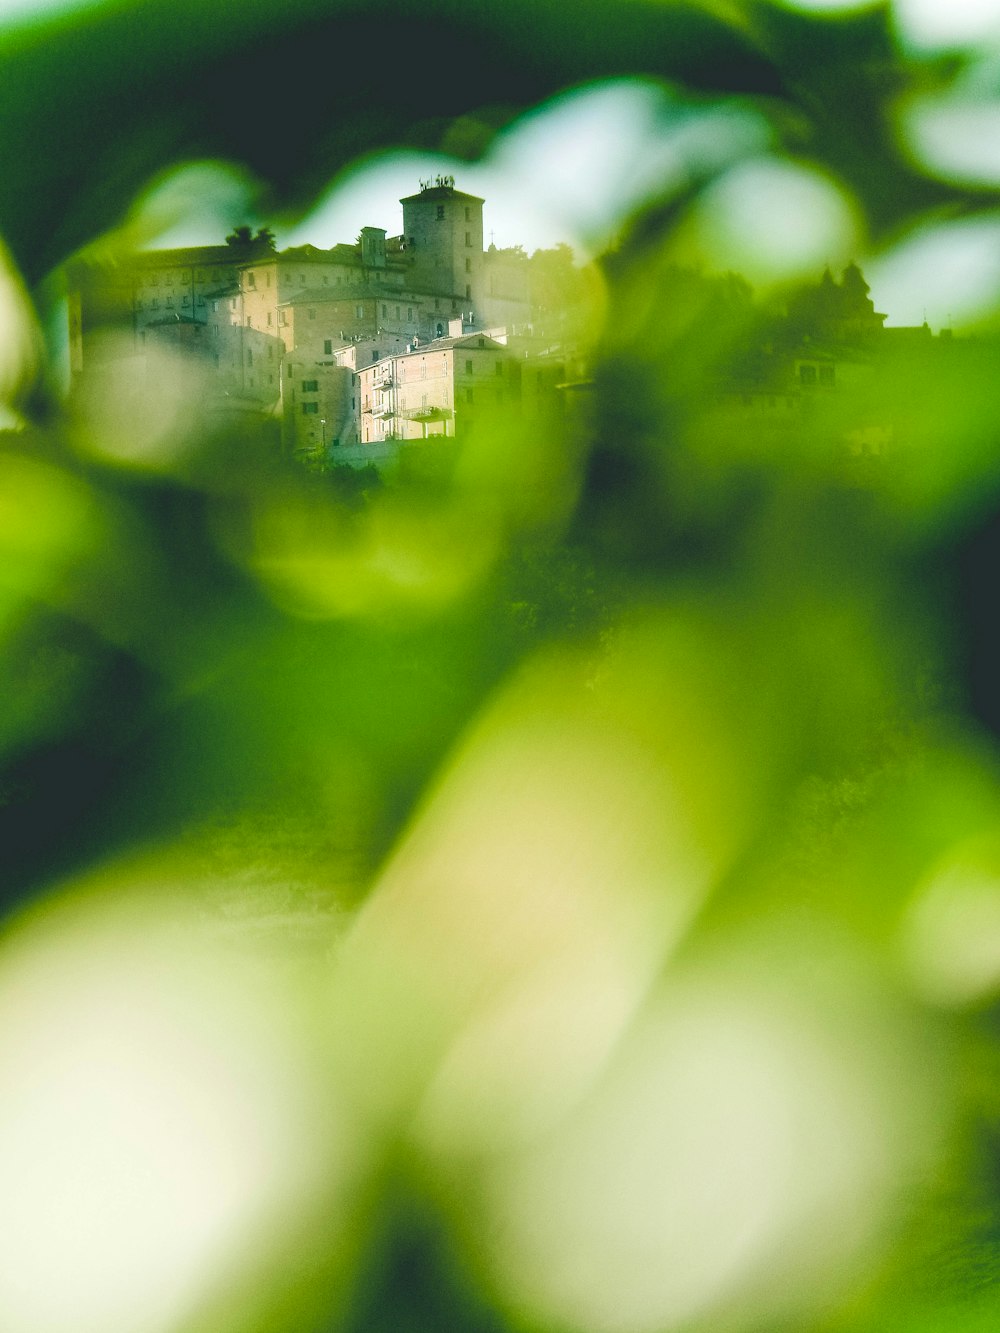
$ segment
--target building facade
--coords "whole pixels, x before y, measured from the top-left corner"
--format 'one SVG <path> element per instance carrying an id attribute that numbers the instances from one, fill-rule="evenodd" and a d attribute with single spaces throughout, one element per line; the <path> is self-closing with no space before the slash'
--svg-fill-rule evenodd
<path id="1" fill-rule="evenodd" d="M 402 200 L 403 234 L 393 237 L 373 225 L 362 228 L 355 242 L 324 249 L 308 245 L 276 251 L 269 235 L 240 229 L 225 245 L 147 252 L 122 265 L 79 263 L 71 272 L 69 308 L 71 371 L 77 377 L 108 356 L 144 368 L 143 375 L 154 378 L 162 349 L 196 358 L 209 397 L 248 404 L 282 419 L 282 440 L 291 451 L 315 455 L 454 433 L 456 418 L 473 418 L 480 407 L 505 401 L 512 391 L 510 352 L 485 329 L 483 313 L 494 312 L 502 329 L 528 321 L 527 293 L 497 260 L 483 250 L 483 199 L 457 190 L 453 177 L 439 176 Z"/>

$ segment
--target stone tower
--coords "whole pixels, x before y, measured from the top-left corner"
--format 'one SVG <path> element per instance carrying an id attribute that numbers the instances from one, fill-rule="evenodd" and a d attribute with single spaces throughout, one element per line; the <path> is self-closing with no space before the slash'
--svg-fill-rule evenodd
<path id="1" fill-rule="evenodd" d="M 440 175 L 434 181 L 421 182 L 420 192 L 402 199 L 404 235 L 411 266 L 410 283 L 414 289 L 450 299 L 451 310 L 473 311 L 482 289 L 483 261 L 483 199 L 456 190 L 453 177 Z"/>

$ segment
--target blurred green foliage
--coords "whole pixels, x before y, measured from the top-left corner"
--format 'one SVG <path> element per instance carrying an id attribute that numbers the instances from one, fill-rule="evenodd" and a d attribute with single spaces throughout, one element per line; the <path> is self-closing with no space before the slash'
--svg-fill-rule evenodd
<path id="1" fill-rule="evenodd" d="M 0 449 L 0 879 L 9 921 L 0 954 L 0 1248 L 0 1326 L 6 1333 L 95 1330 L 458 1330 L 605 1333 L 787 1329 L 963 1333 L 997 1326 L 1000 1253 L 1000 839 L 997 390 L 988 309 L 979 340 L 885 345 L 855 384 L 784 420 L 741 410 L 806 336 L 822 264 L 904 244 L 915 227 L 992 212 L 995 181 L 954 176 L 907 132 L 907 107 L 952 90 L 986 107 L 994 44 L 927 50 L 906 40 L 905 4 L 823 16 L 778 3 L 518 0 L 486 3 L 296 0 L 274 5 L 145 0 L 9 22 L 0 33 L 1 225 L 11 260 L 1 293 L 0 377 L 22 422 Z M 58 323 L 61 263 L 118 227 L 159 172 L 193 160 L 225 160 L 251 173 L 262 218 L 293 218 L 362 153 L 413 145 L 475 159 L 511 119 L 590 80 L 624 76 L 662 82 L 665 134 L 698 126 L 684 163 L 585 276 L 561 253 L 523 258 L 550 312 L 587 325 L 588 386 L 544 421 L 500 415 L 394 478 L 289 462 L 268 425 L 165 421 L 151 448 L 122 446 L 112 404 L 64 395 L 34 329 Z M 768 180 L 807 186 L 816 206 L 781 218 L 781 192 L 752 206 L 786 227 L 777 240 L 744 226 L 742 252 L 772 275 L 753 291 L 718 238 L 743 224 L 726 211 L 762 163 Z M 830 220 L 849 229 L 836 255 L 796 248 Z"/>

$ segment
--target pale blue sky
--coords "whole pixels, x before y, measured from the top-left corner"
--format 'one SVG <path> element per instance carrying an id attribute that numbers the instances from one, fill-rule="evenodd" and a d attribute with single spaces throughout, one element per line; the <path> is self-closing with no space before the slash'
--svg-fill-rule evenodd
<path id="1" fill-rule="evenodd" d="M 454 175 L 458 188 L 485 198 L 485 239 L 501 247 L 520 244 L 530 251 L 565 241 L 585 253 L 604 247 L 625 215 L 645 197 L 685 176 L 691 155 L 702 157 L 711 137 L 714 150 L 736 151 L 731 134 L 746 135 L 748 126 L 730 115 L 723 124 L 706 126 L 704 117 L 676 113 L 656 86 L 638 82 L 620 82 L 582 89 L 522 118 L 498 138 L 488 157 L 474 164 L 421 153 L 380 154 L 360 163 L 337 182 L 306 218 L 292 225 L 274 224 L 280 246 L 309 243 L 325 248 L 338 241 L 353 241 L 363 225 L 383 226 L 391 235 L 403 230 L 399 199 L 418 190 L 420 180 L 440 174 Z M 250 194 L 232 172 L 211 180 L 173 181 L 170 186 L 183 217 L 161 237 L 160 244 L 194 244 L 218 238 L 220 217 L 232 218 Z M 184 208 L 184 195 L 192 201 L 201 194 L 201 209 Z M 691 132 L 696 118 L 701 142 Z M 206 199 L 206 183 L 217 199 Z"/>
<path id="2" fill-rule="evenodd" d="M 382 155 L 357 165 L 302 221 L 275 228 L 280 246 L 309 242 L 321 247 L 354 239 L 363 225 L 377 225 L 396 235 L 403 228 L 399 198 L 416 190 L 420 179 L 443 173 L 455 175 L 457 187 L 485 198 L 485 243 L 523 245 L 528 252 L 566 240 L 582 257 L 604 248 L 628 213 L 650 195 L 680 187 L 691 176 L 710 175 L 767 152 L 770 136 L 762 118 L 731 103 L 698 105 L 645 82 L 619 82 L 578 91 L 525 117 L 500 136 L 486 160 L 472 164 L 419 154 Z M 850 254 L 817 255 L 818 272 L 828 260 L 836 269 L 849 257 L 863 263 L 878 308 L 889 313 L 889 323 L 919 323 L 926 316 L 934 328 L 954 321 L 957 326 L 1000 293 L 1000 277 L 976 268 L 992 242 L 974 231 L 947 227 L 903 243 L 900 252 L 879 261 L 864 255 L 860 239 Z M 149 245 L 216 243 L 237 221 L 254 220 L 252 184 L 226 164 L 196 164 L 172 175 L 145 202 L 138 236 Z M 950 26 L 979 28 L 997 22 L 1000 0 L 949 0 Z M 34 13 L 82 8 L 93 0 L 0 0 L 0 24 Z M 924 38 L 938 0 L 895 0 L 896 20 Z M 805 7 L 853 7 L 868 0 L 785 0 Z M 955 42 L 956 32 L 935 32 L 935 39 Z M 748 215 L 749 222 L 770 202 L 765 200 Z"/>

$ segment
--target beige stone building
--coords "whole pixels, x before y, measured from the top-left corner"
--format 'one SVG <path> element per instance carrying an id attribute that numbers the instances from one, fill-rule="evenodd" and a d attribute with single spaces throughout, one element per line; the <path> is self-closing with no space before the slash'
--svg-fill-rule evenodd
<path id="1" fill-rule="evenodd" d="M 452 177 L 439 177 L 433 182 L 422 182 L 420 192 L 402 199 L 404 251 L 408 257 L 413 288 L 456 301 L 460 307 L 473 308 L 482 293 L 483 255 L 483 199 L 458 191 Z"/>
<path id="2" fill-rule="evenodd" d="M 127 347 L 129 354 L 142 352 L 142 330 L 169 320 L 206 323 L 211 299 L 223 290 L 238 290 L 240 263 L 248 256 L 249 248 L 228 245 L 196 247 L 137 253 L 123 263 L 112 258 L 82 260 L 68 267 L 70 359 L 72 371 L 79 374 L 87 363 L 102 357 L 104 348 L 116 344 Z"/>
<path id="3" fill-rule="evenodd" d="M 528 265 L 526 256 L 515 252 L 499 250 L 492 244 L 483 256 L 481 291 L 478 296 L 476 312 L 483 326 L 504 326 L 512 333 L 525 331 L 531 320 Z"/>
<path id="4" fill-rule="evenodd" d="M 480 332 L 436 339 L 361 368 L 357 373 L 358 437 L 362 446 L 387 439 L 408 440 L 424 439 L 436 435 L 455 435 L 456 417 L 471 423 L 478 411 L 510 402 L 515 391 L 515 366 L 507 349 L 495 339 Z"/>
<path id="5" fill-rule="evenodd" d="M 452 177 L 440 176 L 402 200 L 403 233 L 391 238 L 379 227 L 363 227 L 355 243 L 323 249 L 308 244 L 276 252 L 265 234 L 216 246 L 149 252 L 122 266 L 79 265 L 72 275 L 69 308 L 72 368 L 78 376 L 99 357 L 141 362 L 154 377 L 158 347 L 196 359 L 209 398 L 255 404 L 260 411 L 281 416 L 283 442 L 290 451 L 308 454 L 372 447 L 383 442 L 455 433 L 455 421 L 511 394 L 511 359 L 486 324 L 515 328 L 529 319 L 524 274 L 483 248 L 483 199 L 457 190 Z M 110 327 L 116 331 L 111 343 L 93 338 Z"/>
<path id="6" fill-rule="evenodd" d="M 175 316 L 204 321 L 208 303 L 213 293 L 235 284 L 239 264 L 244 256 L 237 247 L 225 245 L 150 252 L 137 255 L 130 266 L 131 296 L 136 329 Z"/>

